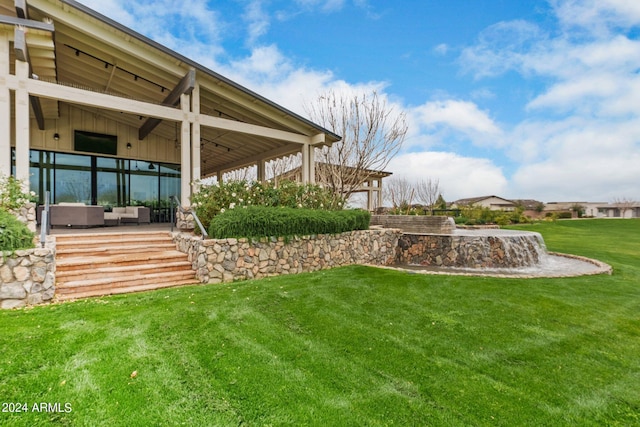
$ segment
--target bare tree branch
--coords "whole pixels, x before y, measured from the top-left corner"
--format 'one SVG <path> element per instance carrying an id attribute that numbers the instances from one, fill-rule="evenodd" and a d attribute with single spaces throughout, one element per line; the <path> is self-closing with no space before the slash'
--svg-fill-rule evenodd
<path id="1" fill-rule="evenodd" d="M 277 182 L 280 176 L 296 168 L 301 167 L 302 164 L 301 153 L 295 155 L 291 155 L 279 158 L 274 159 L 266 163 L 265 167 L 266 171 L 265 175 L 267 179 L 273 179 L 277 186 Z"/>
<path id="2" fill-rule="evenodd" d="M 391 202 L 393 208 L 405 208 L 411 204 L 411 199 L 415 191 L 412 185 L 405 177 L 393 177 L 388 179 L 384 188 L 385 199 Z"/>
<path id="3" fill-rule="evenodd" d="M 372 170 L 384 170 L 390 161 L 400 150 L 407 131 L 406 113 L 398 112 L 376 93 L 350 95 L 342 94 L 332 91 L 318 97 L 312 104 L 305 107 L 311 120 L 342 136 L 342 140 L 329 147 L 316 150 L 316 161 L 320 164 L 316 171 L 316 180 L 332 189 L 338 194 L 346 198 L 361 186 Z"/>
<path id="4" fill-rule="evenodd" d="M 626 216 L 626 212 L 634 208 L 634 207 L 637 203 L 636 201 L 626 197 L 622 197 L 620 198 L 615 198 L 613 202 L 613 203 L 620 211 L 620 216 L 623 218 L 627 217 Z"/>
<path id="5" fill-rule="evenodd" d="M 422 179 L 417 182 L 416 187 L 417 201 L 432 210 L 441 192 L 440 184 L 438 179 L 427 178 L 426 180 Z"/>

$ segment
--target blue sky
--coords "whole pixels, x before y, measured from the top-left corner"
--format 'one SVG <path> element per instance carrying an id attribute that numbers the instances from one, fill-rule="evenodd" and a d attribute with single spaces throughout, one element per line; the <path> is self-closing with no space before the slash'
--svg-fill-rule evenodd
<path id="1" fill-rule="evenodd" d="M 438 179 L 446 200 L 495 194 L 506 198 L 532 198 L 544 201 L 591 201 L 608 202 L 623 198 L 640 201 L 640 3 L 636 0 L 427 0 L 405 1 L 359 0 L 138 0 L 80 0 L 84 4 L 304 116 L 304 106 L 324 91 L 379 91 L 396 110 L 406 112 L 410 127 L 403 149 L 386 169 L 410 180 L 426 178 Z"/>

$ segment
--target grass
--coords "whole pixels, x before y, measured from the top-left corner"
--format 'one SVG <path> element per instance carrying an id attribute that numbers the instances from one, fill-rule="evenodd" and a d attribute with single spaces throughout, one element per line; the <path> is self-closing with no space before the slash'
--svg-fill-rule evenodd
<path id="1" fill-rule="evenodd" d="M 451 276 L 428 276 L 357 266 L 314 273 L 221 285 L 183 287 L 147 293 L 98 299 L 0 313 L 0 394 L 2 402 L 26 402 L 29 413 L 0 413 L 0 425 L 221 426 L 243 425 L 438 426 L 561 426 L 640 425 L 640 220 L 592 220 L 533 225 L 528 227 L 543 234 L 550 250 L 598 258 L 614 266 L 614 275 L 556 279 L 503 279 Z M 32 405 L 39 402 L 69 404 L 72 412 L 32 412 Z"/>

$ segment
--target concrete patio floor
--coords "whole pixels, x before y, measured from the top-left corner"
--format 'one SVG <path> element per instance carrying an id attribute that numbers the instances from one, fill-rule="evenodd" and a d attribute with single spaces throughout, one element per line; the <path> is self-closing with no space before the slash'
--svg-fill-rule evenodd
<path id="1" fill-rule="evenodd" d="M 152 223 L 150 224 L 142 224 L 138 225 L 134 224 L 129 225 L 109 226 L 85 228 L 73 227 L 56 227 L 50 229 L 50 235 L 85 234 L 121 233 L 138 233 L 140 232 L 171 231 L 171 223 Z M 40 234 L 40 229 L 38 226 L 37 233 L 38 237 Z M 179 230 L 174 225 L 174 232 Z"/>

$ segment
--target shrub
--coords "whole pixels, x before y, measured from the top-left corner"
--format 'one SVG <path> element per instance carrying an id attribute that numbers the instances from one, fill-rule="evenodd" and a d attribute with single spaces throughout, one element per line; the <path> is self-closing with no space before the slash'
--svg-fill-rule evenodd
<path id="1" fill-rule="evenodd" d="M 233 181 L 220 184 L 210 185 L 203 185 L 197 193 L 193 195 L 191 201 L 201 222 L 207 226 L 216 215 L 233 209 L 254 206 L 260 206 L 319 209 L 326 210 L 337 210 L 342 209 L 344 201 L 336 198 L 331 190 L 312 184 L 301 185 L 291 181 L 281 181 L 277 187 L 271 183 Z"/>
<path id="2" fill-rule="evenodd" d="M 455 224 L 468 224 L 469 218 L 468 218 L 464 216 L 456 216 L 458 217 L 454 217 L 454 220 Z"/>
<path id="3" fill-rule="evenodd" d="M 212 219 L 208 232 L 211 238 L 245 237 L 249 238 L 278 237 L 286 237 L 317 234 L 335 234 L 353 230 L 369 229 L 370 212 L 362 210 L 331 211 L 300 208 L 253 206 L 239 209 L 228 210 Z"/>
<path id="4" fill-rule="evenodd" d="M 18 220 L 15 216 L 3 209 L 0 209 L 0 251 L 12 251 L 20 249 L 34 248 L 34 234 L 28 230 L 27 226 Z"/>
<path id="5" fill-rule="evenodd" d="M 31 198 L 35 197 L 35 193 L 25 193 L 22 188 L 22 182 L 13 176 L 9 176 L 7 177 L 0 175 L 0 209 L 10 211 L 19 209 L 27 203 Z"/>
<path id="6" fill-rule="evenodd" d="M 456 224 L 476 225 L 493 224 L 497 224 L 501 226 L 512 224 L 525 223 L 529 221 L 523 214 L 523 209 L 519 207 L 515 210 L 511 212 L 499 210 L 494 211 L 486 207 L 471 206 L 461 208 L 461 216 L 455 219 Z"/>

